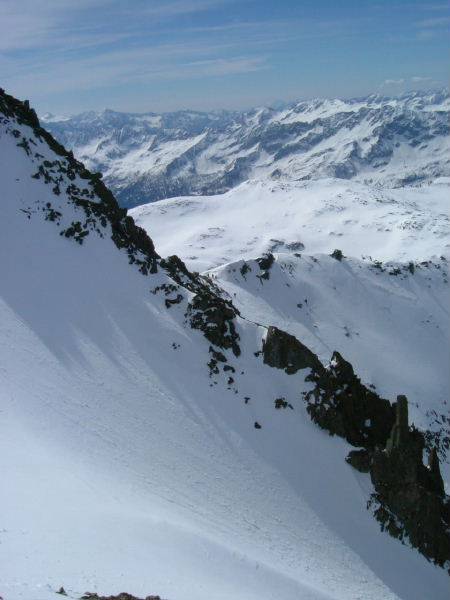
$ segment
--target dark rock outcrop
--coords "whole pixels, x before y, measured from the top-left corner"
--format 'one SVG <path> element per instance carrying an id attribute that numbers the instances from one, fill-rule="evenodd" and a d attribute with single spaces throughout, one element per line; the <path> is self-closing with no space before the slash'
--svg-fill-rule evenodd
<path id="1" fill-rule="evenodd" d="M 369 473 L 375 490 L 368 505 L 374 507 L 374 516 L 381 524 L 382 528 L 398 539 L 407 540 L 428 559 L 443 567 L 448 565 L 450 560 L 450 498 L 446 496 L 440 471 L 438 455 L 435 449 L 430 452 L 429 465 L 425 466 L 422 458 L 425 447 L 425 434 L 408 424 L 408 402 L 405 396 L 399 395 L 394 405 L 363 385 L 350 364 L 338 352 L 334 352 L 329 366 L 325 368 L 314 354 L 293 336 L 270 326 L 262 350 L 264 362 L 269 365 L 293 373 L 306 368 L 312 369 L 306 379 L 315 383 L 314 388 L 305 395 L 308 411 L 313 421 L 332 435 L 338 435 L 359 448 L 350 452 L 346 459 L 349 464 L 360 472 Z"/>
<path id="2" fill-rule="evenodd" d="M 275 368 L 284 369 L 287 374 L 295 374 L 298 370 L 307 368 L 319 371 L 324 369 L 317 356 L 293 336 L 281 330 L 274 326 L 270 326 L 263 342 L 263 360 L 265 364 Z"/>
<path id="3" fill-rule="evenodd" d="M 259 266 L 261 273 L 257 276 L 262 284 L 262 280 L 266 280 L 270 279 L 270 270 L 275 260 L 274 256 L 270 251 L 261 257 L 256 259 L 256 261 Z"/>
<path id="4" fill-rule="evenodd" d="M 201 330 L 209 341 L 216 346 L 225 349 L 231 349 L 236 357 L 240 355 L 239 339 L 239 335 L 236 330 L 235 321 L 237 313 L 232 303 L 215 294 L 205 286 L 192 299 L 190 303 L 186 314 L 189 319 L 192 328 Z"/>
<path id="5" fill-rule="evenodd" d="M 269 252 L 269 253 L 265 254 L 264 256 L 257 259 L 256 260 L 261 270 L 265 271 L 269 270 L 272 266 L 274 262 L 275 259 L 273 254 Z"/>
<path id="6" fill-rule="evenodd" d="M 137 597 L 125 592 L 119 593 L 118 595 L 104 596 L 99 596 L 97 593 L 87 592 L 81 597 L 81 600 L 162 600 L 160 596 L 156 595 L 147 596 L 143 599 Z"/>
<path id="7" fill-rule="evenodd" d="M 341 260 L 345 257 L 340 249 L 336 249 L 329 255 L 339 261 L 343 261 Z"/>
<path id="8" fill-rule="evenodd" d="M 195 284 L 196 280 L 194 274 L 189 271 L 186 266 L 184 262 L 176 255 L 172 255 L 166 258 L 162 258 L 160 262 L 160 266 L 168 273 L 168 275 L 178 283 L 182 285 L 191 284 Z"/>
<path id="9" fill-rule="evenodd" d="M 360 472 L 364 473 L 368 473 L 370 471 L 371 455 L 366 449 L 362 449 L 358 450 L 351 450 L 346 458 L 346 462 L 350 464 L 354 468 Z"/>
<path id="10" fill-rule="evenodd" d="M 425 446 L 424 434 L 408 424 L 407 402 L 405 396 L 399 396 L 396 405 L 396 419 L 392 432 L 385 449 L 378 448 L 372 453 L 370 469 L 371 479 L 375 489 L 371 503 L 376 506 L 374 513 L 384 529 L 394 536 L 402 540 L 407 540 L 424 555 L 440 566 L 445 566 L 450 559 L 450 498 L 445 495 L 436 452 L 432 450 L 428 467 L 424 465 L 422 457 Z"/>
<path id="11" fill-rule="evenodd" d="M 428 469 L 429 471 L 429 484 L 432 490 L 437 494 L 441 496 L 445 496 L 444 484 L 440 470 L 439 460 L 437 452 L 435 446 L 431 450 L 429 457 Z"/>
<path id="12" fill-rule="evenodd" d="M 316 369 L 310 378 L 316 384 L 314 389 L 306 395 L 307 409 L 313 421 L 333 435 L 338 435 L 344 438 L 352 445 L 372 449 L 378 446 L 384 447 L 390 434 L 394 421 L 394 410 L 389 401 L 380 397 L 376 393 L 364 386 L 355 374 L 352 365 L 343 359 L 339 352 L 334 352 L 328 369 Z"/>

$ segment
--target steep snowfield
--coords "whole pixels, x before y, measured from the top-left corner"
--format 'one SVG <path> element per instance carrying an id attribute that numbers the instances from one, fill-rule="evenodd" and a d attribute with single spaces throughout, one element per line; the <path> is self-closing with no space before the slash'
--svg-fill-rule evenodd
<path id="1" fill-rule="evenodd" d="M 285 109 L 259 108 L 246 112 L 218 112 L 204 113 L 184 111 L 162 114 L 130 114 L 111 111 L 90 112 L 64 119 L 48 117 L 45 124 L 63 144 L 70 149 L 91 168 L 102 172 L 123 206 L 130 207 L 168 197 L 222 193 L 249 179 L 292 181 L 334 177 L 372 183 L 389 187 L 427 183 L 439 177 L 450 175 L 449 98 L 448 91 L 437 92 L 410 92 L 398 98 L 374 96 L 352 100 L 334 100 L 320 99 L 294 103 Z"/>
<path id="2" fill-rule="evenodd" d="M 373 186 L 333 179 L 305 183 L 282 183 L 249 181 L 223 195 L 208 197 L 184 197 L 147 204 L 128 211 L 137 223 L 149 231 L 162 255 L 177 254 L 193 269 L 201 271 L 240 259 L 254 258 L 268 251 L 284 252 L 331 253 L 336 247 L 352 257 L 370 256 L 379 260 L 424 260 L 443 254 L 450 256 L 449 185 L 446 178 L 421 188 L 380 189 Z"/>
<path id="3" fill-rule="evenodd" d="M 68 199 L 67 185 L 78 185 L 95 202 L 90 183 L 68 170 L 66 175 L 51 165 L 61 158 L 33 135 L 33 129 L 4 118 L 0 130 L 0 174 L 2 205 L 0 241 L 0 386 L 1 408 L 0 457 L 4 488 L 0 503 L 0 594 L 7 600 L 50 600 L 62 584 L 73 598 L 88 590 L 111 594 L 124 590 L 140 595 L 156 593 L 169 600 L 270 600 L 357 600 L 447 598 L 449 576 L 413 550 L 384 534 L 365 506 L 371 491 L 370 478 L 355 471 L 343 461 L 350 446 L 318 429 L 308 418 L 300 395 L 310 384 L 304 382 L 305 372 L 290 375 L 264 365 L 257 355 L 265 329 L 245 319 L 236 320 L 242 353 L 238 360 L 229 349 L 223 351 L 236 370 L 231 383 L 226 372 L 209 377 L 209 342 L 186 324 L 184 314 L 190 293 L 185 291 L 182 301 L 166 309 L 163 295 L 150 291 L 172 281 L 160 268 L 157 274 L 144 276 L 113 243 L 109 223 L 80 240 L 60 234 L 86 217 L 85 211 Z M 60 176 L 60 194 L 42 177 L 32 178 L 44 160 L 55 178 Z M 274 411 L 274 398 L 284 396 L 295 408 L 291 411 Z"/>

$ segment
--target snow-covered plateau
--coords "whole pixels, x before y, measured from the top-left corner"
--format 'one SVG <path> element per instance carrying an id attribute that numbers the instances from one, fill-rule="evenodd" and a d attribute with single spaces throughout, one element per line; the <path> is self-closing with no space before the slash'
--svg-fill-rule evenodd
<path id="1" fill-rule="evenodd" d="M 336 247 L 349 256 L 360 258 L 369 256 L 377 260 L 421 261 L 439 257 L 443 254 L 450 258 L 450 178 L 440 178 L 427 186 L 381 189 L 370 185 L 336 179 L 326 179 L 310 182 L 285 183 L 262 181 L 248 181 L 222 195 L 174 198 L 137 207 L 128 212 L 135 220 L 151 234 L 162 255 L 177 254 L 194 270 L 203 271 L 235 260 L 255 258 L 266 252 L 307 253 L 331 253 Z"/>
<path id="2" fill-rule="evenodd" d="M 0 501 L 0 596 L 5 600 L 53 600 L 61 585 L 72 599 L 88 591 L 106 595 L 126 591 L 140 597 L 155 593 L 168 600 L 443 600 L 448 598 L 449 506 L 448 358 L 449 318 L 447 184 L 444 178 L 418 188 L 387 190 L 356 181 L 246 182 L 221 196 L 175 199 L 143 206 L 131 213 L 150 238 L 118 204 L 99 176 L 88 171 L 41 127 L 33 110 L 0 91 L 0 456 L 3 490 Z M 418 512 L 414 524 L 397 502 L 402 491 L 385 481 L 395 472 L 395 462 L 413 468 L 399 486 L 414 491 Z M 345 460 L 356 447 L 371 465 L 356 469 Z M 400 394 L 408 395 L 410 429 L 403 424 Z M 308 112 L 311 122 L 329 109 L 320 105 Z M 284 118 L 295 121 L 295 109 Z"/>
<path id="3" fill-rule="evenodd" d="M 259 108 L 244 112 L 200 112 L 186 111 L 158 114 L 132 114 L 112 111 L 90 112 L 62 119 L 46 115 L 44 124 L 58 139 L 92 170 L 101 172 L 122 206 L 131 207 L 160 199 L 185 195 L 208 195 L 222 193 L 249 179 L 291 182 L 329 177 L 375 184 L 379 186 L 400 187 L 432 182 L 437 178 L 450 176 L 450 147 L 449 126 L 450 99 L 447 89 L 439 92 L 410 92 L 396 98 L 373 95 L 351 100 L 321 99 L 296 102 L 282 109 Z"/>

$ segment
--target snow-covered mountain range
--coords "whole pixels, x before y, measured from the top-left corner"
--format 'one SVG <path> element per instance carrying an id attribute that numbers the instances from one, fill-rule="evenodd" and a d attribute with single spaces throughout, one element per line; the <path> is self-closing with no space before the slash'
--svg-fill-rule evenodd
<path id="1" fill-rule="evenodd" d="M 111 111 L 90 112 L 67 118 L 44 117 L 45 125 L 56 137 L 92 170 L 101 172 L 122 206 L 130 207 L 164 198 L 185 195 L 208 195 L 222 193 L 249 179 L 292 181 L 315 179 L 326 177 L 349 179 L 391 187 L 417 184 L 432 181 L 437 177 L 450 176 L 450 158 L 449 125 L 450 99 L 447 91 L 437 92 L 410 92 L 399 98 L 372 96 L 351 100 L 315 100 L 299 102 L 282 109 L 261 108 L 243 112 L 216 112 L 204 113 L 188 111 L 160 114 L 130 114 Z"/>
<path id="2" fill-rule="evenodd" d="M 450 561 L 449 433 L 447 360 L 450 329 L 447 232 L 443 215 L 445 179 L 415 190 L 382 191 L 375 197 L 365 183 L 328 181 L 286 184 L 270 182 L 246 183 L 219 198 L 182 198 L 142 207 L 127 216 L 98 174 L 91 173 L 42 128 L 32 108 L 0 91 L 0 400 L 0 462 L 5 491 L 0 498 L 0 595 L 6 600 L 51 600 L 62 585 L 70 598 L 78 598 L 87 590 L 107 595 L 125 590 L 142 597 L 157 593 L 167 600 L 400 600 L 447 599 Z M 328 252 L 331 222 L 344 253 Z M 194 272 L 172 254 L 176 244 Z M 441 111 L 430 111 L 430 120 L 441 121 Z M 155 243 L 138 224 L 156 232 Z M 241 198 L 249 214 L 235 210 Z M 317 241 L 313 234 L 313 216 L 318 218 Z M 232 239 L 232 219 L 241 220 Z"/>

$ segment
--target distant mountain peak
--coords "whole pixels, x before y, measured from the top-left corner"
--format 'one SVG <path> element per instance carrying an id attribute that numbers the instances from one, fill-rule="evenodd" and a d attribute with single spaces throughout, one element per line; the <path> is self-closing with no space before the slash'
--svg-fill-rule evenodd
<path id="1" fill-rule="evenodd" d="M 130 207 L 160 199 L 177 196 L 222 193 L 249 179 L 295 181 L 333 177 L 377 184 L 386 187 L 423 184 L 450 174 L 448 123 L 450 102 L 448 90 L 405 93 L 398 97 L 375 95 L 347 100 L 322 98 L 295 102 L 279 108 L 261 107 L 246 111 L 218 111 L 204 112 L 185 110 L 158 114 L 150 113 L 125 113 L 108 110 L 84 113 L 62 120 L 46 120 L 46 125 L 58 139 L 93 169 L 102 172 L 108 185 L 114 190 L 122 206 Z"/>

